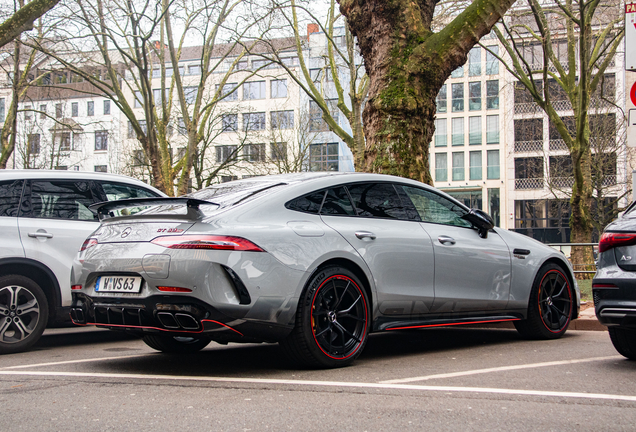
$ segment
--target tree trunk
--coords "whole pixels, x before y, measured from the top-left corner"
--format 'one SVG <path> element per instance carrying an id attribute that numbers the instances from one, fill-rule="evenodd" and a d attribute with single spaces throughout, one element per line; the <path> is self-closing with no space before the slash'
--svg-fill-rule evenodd
<path id="1" fill-rule="evenodd" d="M 436 1 L 426 0 L 415 2 L 408 0 L 394 0 L 389 2 L 382 0 L 339 0 L 342 12 L 347 18 L 353 34 L 357 37 L 369 79 L 369 100 L 365 107 L 363 115 L 367 149 L 365 153 L 365 167 L 367 171 L 403 176 L 431 184 L 428 150 L 434 131 L 435 99 L 439 90 L 452 71 L 466 61 L 468 51 L 487 33 L 512 4 L 515 0 L 475 0 L 469 7 L 438 33 L 431 32 L 431 23 Z"/>

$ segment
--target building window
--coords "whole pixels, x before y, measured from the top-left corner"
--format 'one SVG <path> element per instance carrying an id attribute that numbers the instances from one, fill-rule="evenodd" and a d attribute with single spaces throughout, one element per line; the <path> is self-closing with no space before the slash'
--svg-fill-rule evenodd
<path id="1" fill-rule="evenodd" d="M 221 183 L 224 183 L 236 180 L 238 179 L 238 176 L 226 175 L 222 176 L 221 177 Z M 247 63 L 246 61 L 245 63 Z"/>
<path id="2" fill-rule="evenodd" d="M 464 118 L 454 118 L 451 120 L 452 132 L 452 146 L 464 146 Z"/>
<path id="3" fill-rule="evenodd" d="M 88 103 L 87 101 L 87 116 L 94 116 L 94 103 L 93 101 L 89 101 Z"/>
<path id="4" fill-rule="evenodd" d="M 323 143 L 321 144 L 310 144 L 310 171 L 339 171 L 339 143 Z"/>
<path id="5" fill-rule="evenodd" d="M 238 115 L 236 114 L 227 114 L 222 116 L 222 131 L 225 132 L 236 132 L 238 129 Z"/>
<path id="6" fill-rule="evenodd" d="M 462 181 L 465 179 L 465 175 L 464 171 L 465 167 L 464 158 L 464 152 L 452 152 L 452 181 Z"/>
<path id="7" fill-rule="evenodd" d="M 486 144 L 499 144 L 499 128 L 498 115 L 486 116 Z"/>
<path id="8" fill-rule="evenodd" d="M 452 112 L 460 112 L 464 111 L 464 83 L 454 83 L 451 88 L 452 92 Z"/>
<path id="9" fill-rule="evenodd" d="M 447 147 L 447 119 L 435 119 L 435 147 Z"/>
<path id="10" fill-rule="evenodd" d="M 469 154 L 469 180 L 482 180 L 482 151 L 470 151 Z"/>
<path id="11" fill-rule="evenodd" d="M 103 131 L 96 131 L 95 134 L 95 151 L 104 151 L 108 150 L 108 133 L 109 132 L 101 130 Z"/>
<path id="12" fill-rule="evenodd" d="M 287 111 L 275 111 L 271 112 L 271 129 L 292 129 L 294 126 L 294 112 L 291 110 Z"/>
<path id="13" fill-rule="evenodd" d="M 105 173 L 107 172 L 107 165 L 95 165 L 94 167 L 94 171 L 96 172 L 100 172 Z"/>
<path id="14" fill-rule="evenodd" d="M 262 162 L 266 161 L 265 144 L 249 144 L 245 146 L 245 156 L 248 162 Z"/>
<path id="15" fill-rule="evenodd" d="M 287 143 L 283 142 L 279 142 L 281 143 L 272 143 L 271 146 L 271 159 L 274 161 L 283 161 L 287 160 Z"/>
<path id="16" fill-rule="evenodd" d="M 133 155 L 133 166 L 143 166 L 147 164 L 147 159 L 146 161 L 145 153 L 143 149 L 138 149 L 140 150 L 134 150 Z"/>
<path id="17" fill-rule="evenodd" d="M 469 145 L 482 145 L 482 133 L 481 116 L 476 116 L 474 117 L 469 117 Z"/>
<path id="18" fill-rule="evenodd" d="M 191 75 L 200 75 L 201 73 L 201 66 L 199 65 L 189 65 L 188 68 L 188 74 Z"/>
<path id="19" fill-rule="evenodd" d="M 31 134 L 27 135 L 28 144 L 28 148 L 29 154 L 39 154 L 40 152 L 40 134 Z"/>
<path id="20" fill-rule="evenodd" d="M 265 99 L 266 97 L 265 90 L 266 92 L 265 81 L 258 81 L 254 82 L 247 82 L 243 84 L 243 99 L 246 100 Z"/>
<path id="21" fill-rule="evenodd" d="M 72 149 L 71 132 L 62 132 L 54 134 L 54 142 L 55 148 L 59 149 L 59 151 L 71 151 Z"/>
<path id="22" fill-rule="evenodd" d="M 525 158 L 515 158 L 515 189 L 539 189 L 543 188 L 544 167 L 543 166 L 543 157 L 529 157 Z"/>
<path id="23" fill-rule="evenodd" d="M 469 85 L 469 110 L 472 111 L 481 110 L 481 82 L 470 82 Z"/>
<path id="24" fill-rule="evenodd" d="M 141 91 L 134 91 L 134 108 L 141 108 L 143 105 L 143 100 L 142 96 Z"/>
<path id="25" fill-rule="evenodd" d="M 194 104 L 196 100 L 198 93 L 198 87 L 196 86 L 191 86 L 187 87 L 184 87 L 184 94 L 185 102 L 188 104 Z"/>
<path id="26" fill-rule="evenodd" d="M 238 92 L 237 83 L 225 83 L 218 97 L 224 101 L 238 101 Z M 219 92 L 219 85 L 216 86 L 216 91 Z"/>
<path id="27" fill-rule="evenodd" d="M 103 103 L 103 114 L 106 115 L 110 115 L 110 100 L 104 100 Z"/>
<path id="28" fill-rule="evenodd" d="M 488 46 L 486 52 L 486 75 L 494 75 L 499 73 L 499 61 L 496 56 L 498 53 L 498 46 Z"/>
<path id="29" fill-rule="evenodd" d="M 216 163 L 223 163 L 236 160 L 238 155 L 238 146 L 234 145 L 224 145 L 215 147 L 216 151 Z"/>
<path id="30" fill-rule="evenodd" d="M 500 226 L 500 188 L 487 188 L 488 197 L 489 209 L 488 213 L 493 219 L 495 223 L 495 226 Z"/>
<path id="31" fill-rule="evenodd" d="M 250 131 L 265 130 L 266 126 L 266 112 L 260 112 L 258 113 L 247 113 L 243 114 L 243 131 Z"/>
<path id="32" fill-rule="evenodd" d="M 61 118 L 63 115 L 63 107 L 61 103 L 55 105 L 55 114 L 56 118 Z"/>
<path id="33" fill-rule="evenodd" d="M 498 80 L 491 80 L 486 82 L 486 109 L 488 110 L 495 109 L 499 109 L 499 84 Z"/>
<path id="34" fill-rule="evenodd" d="M 487 150 L 487 179 L 491 180 L 492 179 L 500 179 L 500 163 L 499 150 Z"/>
<path id="35" fill-rule="evenodd" d="M 45 104 L 41 104 L 39 108 L 40 112 L 40 119 L 46 119 L 47 117 L 47 105 Z"/>
<path id="36" fill-rule="evenodd" d="M 461 66 L 457 68 L 451 73 L 451 78 L 460 78 L 464 76 L 463 66 Z"/>
<path id="37" fill-rule="evenodd" d="M 54 167 L 55 170 L 68 170 L 68 166 L 63 166 L 59 165 Z"/>
<path id="38" fill-rule="evenodd" d="M 271 98 L 283 98 L 287 97 L 288 93 L 287 86 L 287 79 L 282 79 L 278 80 L 271 80 Z"/>
<path id="39" fill-rule="evenodd" d="M 446 113 L 447 111 L 447 87 L 445 83 L 440 89 L 436 99 L 436 109 L 438 113 Z"/>
<path id="40" fill-rule="evenodd" d="M 24 111 L 24 116 L 25 120 L 31 120 L 32 118 L 32 116 L 31 105 L 27 105 L 24 107 L 25 113 Z"/>
<path id="41" fill-rule="evenodd" d="M 314 101 L 310 101 L 309 105 L 310 125 L 310 131 L 314 132 L 325 131 L 330 130 L 328 124 L 324 121 L 323 116 L 323 112 L 319 104 Z M 326 103 L 331 116 L 336 123 L 339 123 L 339 115 L 338 117 L 339 110 L 336 99 L 327 99 Z"/>
<path id="42" fill-rule="evenodd" d="M 71 117 L 76 117 L 79 115 L 78 112 L 78 102 L 73 102 L 71 105 Z"/>
<path id="43" fill-rule="evenodd" d="M 435 181 L 442 182 L 446 182 L 448 177 L 447 174 L 447 153 L 435 153 Z"/>
<path id="44" fill-rule="evenodd" d="M 469 72 L 469 76 L 481 76 L 481 48 L 477 47 L 473 47 L 469 52 L 468 56 Z"/>
<path id="45" fill-rule="evenodd" d="M 4 122 L 5 118 L 5 100 L 4 98 L 0 98 L 0 122 Z"/>
<path id="46" fill-rule="evenodd" d="M 184 118 L 179 116 L 177 126 L 177 131 L 179 135 L 183 136 L 187 136 L 189 134 L 188 133 Z"/>

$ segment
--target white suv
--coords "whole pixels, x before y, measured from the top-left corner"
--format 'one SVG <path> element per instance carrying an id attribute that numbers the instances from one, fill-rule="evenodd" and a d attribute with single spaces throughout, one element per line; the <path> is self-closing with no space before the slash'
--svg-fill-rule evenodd
<path id="1" fill-rule="evenodd" d="M 69 307 L 71 303 L 70 275 L 73 259 L 86 239 L 100 224 L 88 207 L 94 203 L 121 199 L 166 196 L 162 192 L 142 182 L 126 176 L 87 172 L 32 170 L 0 170 L 0 257 L 0 353 L 12 353 L 26 350 L 38 340 L 47 325 L 69 321 Z"/>

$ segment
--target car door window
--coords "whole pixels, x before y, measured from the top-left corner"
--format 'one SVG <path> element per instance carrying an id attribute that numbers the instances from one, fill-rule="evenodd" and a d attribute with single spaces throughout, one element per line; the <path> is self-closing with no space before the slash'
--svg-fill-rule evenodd
<path id="1" fill-rule="evenodd" d="M 382 218 L 410 220 L 409 216 L 406 211 L 392 183 L 356 183 L 346 185 L 358 215 L 364 217 Z"/>
<path id="2" fill-rule="evenodd" d="M 37 180 L 32 182 L 31 187 L 31 217 L 38 218 L 93 221 L 97 218 L 88 208 L 94 201 L 89 181 L 52 180 L 48 181 Z"/>
<path id="3" fill-rule="evenodd" d="M 23 188 L 23 180 L 12 180 L 0 182 L 0 216 L 14 217 L 18 216 L 19 204 Z"/>
<path id="4" fill-rule="evenodd" d="M 355 216 L 355 211 L 345 187 L 337 187 L 328 190 L 319 214 L 328 215 L 344 215 Z"/>
<path id="5" fill-rule="evenodd" d="M 433 192 L 418 188 L 402 185 L 404 191 L 413 204 L 423 222 L 426 222 L 463 227 L 472 227 L 471 223 L 462 218 L 468 212 L 462 207 L 452 201 Z"/>

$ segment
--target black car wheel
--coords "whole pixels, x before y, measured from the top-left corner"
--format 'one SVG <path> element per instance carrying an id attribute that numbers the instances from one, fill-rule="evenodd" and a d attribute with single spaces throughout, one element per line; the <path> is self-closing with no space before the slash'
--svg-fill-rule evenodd
<path id="1" fill-rule="evenodd" d="M 611 340 L 616 350 L 622 355 L 631 360 L 636 360 L 636 330 L 612 326 L 611 325 L 608 329 Z"/>
<path id="2" fill-rule="evenodd" d="M 531 292 L 527 320 L 515 321 L 515 327 L 522 336 L 533 339 L 555 339 L 560 337 L 566 332 L 572 317 L 574 301 L 573 297 L 574 293 L 569 280 L 561 268 L 554 264 L 548 264 L 541 268 L 535 279 Z"/>
<path id="3" fill-rule="evenodd" d="M 351 364 L 358 356 L 366 344 L 370 323 L 370 309 L 366 291 L 356 276 L 346 268 L 338 267 L 326 267 L 313 276 L 303 293 L 300 300 L 296 320 L 296 326 L 288 338 L 281 342 L 282 347 L 292 359 L 312 367 L 341 367 Z"/>
<path id="4" fill-rule="evenodd" d="M 39 340 L 46 326 L 48 318 L 48 302 L 44 293 L 38 284 L 31 279 L 20 275 L 7 275 L 0 278 L 0 353 L 14 353 L 26 350 Z"/>
<path id="5" fill-rule="evenodd" d="M 210 339 L 202 337 L 193 337 L 166 335 L 145 335 L 142 340 L 150 347 L 159 351 L 167 353 L 192 353 L 197 352 L 206 347 L 210 343 Z"/>

